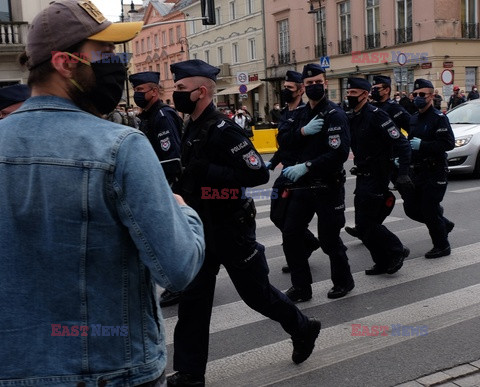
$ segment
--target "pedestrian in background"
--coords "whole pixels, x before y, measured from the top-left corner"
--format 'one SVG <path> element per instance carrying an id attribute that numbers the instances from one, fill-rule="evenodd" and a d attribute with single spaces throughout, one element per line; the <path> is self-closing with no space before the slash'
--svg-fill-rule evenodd
<path id="1" fill-rule="evenodd" d="M 135 129 L 114 124 L 99 117 L 114 109 L 120 99 L 126 79 L 126 69 L 120 58 L 113 53 L 114 44 L 134 39 L 143 23 L 110 23 L 91 2 L 65 0 L 53 2 L 33 19 L 21 60 L 29 70 L 28 82 L 33 96 L 7 119 L 0 121 L 0 267 L 0 326 L 0 385 L 61 386 L 121 385 L 153 387 L 165 385 L 166 349 L 163 318 L 157 308 L 155 283 L 173 290 L 181 290 L 193 279 L 202 264 L 204 245 L 202 225 L 198 215 L 170 190 L 157 158 L 145 136 Z M 103 53 L 101 61 L 93 61 L 93 54 Z"/>
<path id="2" fill-rule="evenodd" d="M 271 123 L 277 125 L 280 121 L 281 117 L 281 113 L 280 104 L 278 103 L 274 103 L 273 109 L 270 111 Z"/>
<path id="3" fill-rule="evenodd" d="M 345 246 L 340 237 L 340 232 L 345 224 L 345 172 L 342 166 L 348 157 L 350 148 L 350 137 L 348 121 L 345 112 L 336 104 L 327 99 L 327 83 L 325 71 L 318 63 L 304 65 L 302 77 L 309 103 L 300 108 L 293 123 L 295 129 L 289 132 L 289 140 L 296 146 L 297 164 L 284 168 L 281 174 L 296 184 L 291 191 L 282 232 L 283 249 L 291 275 L 292 286 L 285 293 L 293 302 L 306 301 L 312 298 L 312 277 L 308 261 L 313 246 L 305 236 L 305 230 L 315 214 L 317 214 L 317 232 L 319 243 L 323 251 L 330 258 L 331 278 L 333 285 L 326 297 L 333 299 L 343 297 L 355 287 L 351 273 Z"/>
<path id="4" fill-rule="evenodd" d="M 350 124 L 352 139 L 351 146 L 354 156 L 354 168 L 350 171 L 357 176 L 354 194 L 355 222 L 359 237 L 369 251 L 374 262 L 374 266 L 364 272 L 368 275 L 392 274 L 398 271 L 402 267 L 404 259 L 409 255 L 409 249 L 402 244 L 398 237 L 386 228 L 382 223 L 385 217 L 385 202 L 392 195 L 388 188 L 391 177 L 393 155 L 399 157 L 399 175 L 396 182 L 399 190 L 403 192 L 413 189 L 413 185 L 408 175 L 410 164 L 411 150 L 408 142 L 389 116 L 382 110 L 369 104 L 366 100 L 372 85 L 365 79 L 359 78 L 348 78 L 347 89 L 349 103 L 353 110 L 350 116 Z"/>
<path id="5" fill-rule="evenodd" d="M 466 101 L 465 97 L 460 93 L 460 89 L 459 86 L 455 85 L 453 89 L 453 93 L 450 97 L 447 106 L 447 110 L 450 110 L 463 103 Z"/>
<path id="6" fill-rule="evenodd" d="M 171 64 L 175 85 L 173 97 L 177 110 L 191 115 L 182 142 L 182 162 L 186 170 L 176 188 L 198 212 L 204 224 L 206 243 L 206 258 L 201 270 L 189 287 L 182 293 L 178 310 L 178 320 L 174 333 L 174 358 L 173 367 L 176 373 L 168 377 L 168 385 L 173 386 L 204 386 L 208 354 L 209 331 L 216 280 L 220 265 L 224 266 L 240 296 L 249 307 L 281 324 L 282 328 L 292 337 L 293 346 L 292 361 L 298 364 L 306 360 L 312 352 L 320 329 L 320 322 L 306 317 L 288 298 L 270 284 L 268 276 L 268 268 L 263 245 L 256 242 L 255 227 L 255 209 L 253 199 L 244 197 L 242 187 L 252 187 L 268 182 L 269 174 L 260 156 L 242 130 L 214 107 L 213 100 L 216 88 L 216 77 L 220 70 L 198 59 Z M 218 192 L 227 192 L 227 200 L 218 198 Z"/>
<path id="7" fill-rule="evenodd" d="M 441 204 L 447 188 L 448 165 L 446 152 L 454 148 L 455 140 L 453 132 L 447 116 L 433 107 L 433 86 L 430 81 L 423 79 L 417 79 L 414 84 L 415 103 L 419 110 L 411 119 L 409 137 L 412 150 L 412 179 L 415 186 L 415 191 L 404 197 L 404 205 L 405 213 L 412 219 L 425 224 L 429 231 L 433 244 L 433 248 L 425 254 L 425 258 L 438 258 L 450 255 L 451 249 L 448 240 L 448 235 L 454 227 L 454 223 L 444 217 Z"/>
<path id="8" fill-rule="evenodd" d="M 5 118 L 9 115 L 15 111 L 22 105 L 25 100 L 29 98 L 31 93 L 30 89 L 27 85 L 21 84 L 9 86 L 0 89 L 0 120 Z"/>
<path id="9" fill-rule="evenodd" d="M 467 98 L 468 101 L 477 99 L 479 98 L 479 94 L 476 85 L 474 85 L 468 95 Z"/>
<path id="10" fill-rule="evenodd" d="M 433 105 L 435 109 L 440 110 L 441 110 L 441 104 L 443 100 L 442 96 L 440 95 L 439 94 L 437 89 L 435 89 L 433 97 Z"/>

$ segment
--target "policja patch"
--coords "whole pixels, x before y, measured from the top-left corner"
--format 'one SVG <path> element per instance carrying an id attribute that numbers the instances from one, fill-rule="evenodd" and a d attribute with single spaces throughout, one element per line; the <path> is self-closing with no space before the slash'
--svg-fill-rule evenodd
<path id="1" fill-rule="evenodd" d="M 329 145 L 331 148 L 336 149 L 341 145 L 341 142 L 340 135 L 330 135 L 328 139 Z"/>
<path id="2" fill-rule="evenodd" d="M 256 152 L 253 150 L 242 156 L 246 163 L 249 168 L 254 169 L 260 169 L 261 167 L 261 162 L 259 157 L 256 153 Z"/>
<path id="3" fill-rule="evenodd" d="M 390 136 L 391 137 L 394 139 L 396 139 L 400 137 L 400 133 L 397 129 L 396 127 L 392 127 L 387 129 Z"/>
<path id="4" fill-rule="evenodd" d="M 169 137 L 160 140 L 161 149 L 164 151 L 168 151 L 170 149 L 171 143 Z"/>

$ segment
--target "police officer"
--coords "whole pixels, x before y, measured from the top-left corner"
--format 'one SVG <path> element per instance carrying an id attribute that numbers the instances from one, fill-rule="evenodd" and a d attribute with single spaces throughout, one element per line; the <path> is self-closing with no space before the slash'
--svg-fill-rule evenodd
<path id="1" fill-rule="evenodd" d="M 412 149 L 412 179 L 415 185 L 415 191 L 411 194 L 404 197 L 404 208 L 407 215 L 412 219 L 426 224 L 433 243 L 433 248 L 425 254 L 425 258 L 437 258 L 449 255 L 451 251 L 448 239 L 448 233 L 454 228 L 454 223 L 444 217 L 441 203 L 446 192 L 448 167 L 446 151 L 454 148 L 454 135 L 447 117 L 440 111 L 433 107 L 433 86 L 430 81 L 423 79 L 417 79 L 414 84 L 414 102 L 418 109 L 418 113 L 412 116 L 410 123 L 410 130 L 409 137 Z"/>
<path id="2" fill-rule="evenodd" d="M 370 83 L 365 79 L 359 78 L 348 78 L 347 91 L 349 106 L 353 109 L 350 115 L 350 125 L 352 137 L 352 148 L 355 166 L 351 172 L 357 176 L 354 202 L 355 208 L 355 222 L 360 238 L 370 252 L 375 265 L 370 269 L 366 270 L 366 275 L 376 275 L 385 273 L 392 274 L 398 271 L 402 267 L 404 259 L 409 255 L 409 249 L 403 246 L 399 239 L 383 225 L 386 198 L 392 194 L 388 189 L 391 171 L 391 160 L 394 153 L 399 159 L 399 175 L 397 179 L 397 185 L 400 192 L 407 192 L 413 189 L 413 184 L 408 176 L 411 152 L 407 139 L 403 136 L 390 117 L 382 110 L 369 104 L 367 100 L 371 87 Z"/>
<path id="3" fill-rule="evenodd" d="M 301 73 L 291 70 L 287 70 L 284 82 L 284 87 L 281 93 L 282 99 L 288 104 L 282 111 L 281 118 L 278 125 L 277 141 L 280 146 L 271 159 L 264 164 L 272 171 L 280 162 L 284 168 L 293 165 L 297 162 L 297 158 L 298 148 L 288 140 L 290 131 L 295 131 L 295 118 L 302 109 L 305 104 L 302 99 L 304 92 L 304 87 Z M 276 180 L 272 188 L 272 192 L 270 218 L 275 225 L 282 231 L 286 212 L 290 198 L 285 189 L 291 184 L 291 181 L 281 174 Z M 319 241 L 309 229 L 308 224 L 304 231 L 304 243 L 308 246 L 309 256 L 314 251 L 320 247 Z M 282 272 L 286 273 L 290 272 L 289 265 L 282 266 Z"/>
<path id="4" fill-rule="evenodd" d="M 30 89 L 27 85 L 21 84 L 9 86 L 8 87 L 0 88 L 0 119 L 6 118 L 10 114 L 16 110 L 22 105 L 25 100 L 29 98 L 31 93 Z"/>
<path id="5" fill-rule="evenodd" d="M 138 117 L 140 121 L 139 129 L 145 134 L 152 145 L 161 163 L 169 184 L 172 185 L 181 173 L 180 154 L 180 139 L 183 122 L 175 110 L 160 101 L 160 92 L 159 83 L 160 73 L 148 71 L 130 75 L 129 80 L 134 88 L 134 101 L 143 111 Z M 166 290 L 161 294 L 160 301 L 160 305 L 164 307 L 173 305 L 179 302 L 180 292 L 173 292 Z"/>
<path id="6" fill-rule="evenodd" d="M 320 329 L 320 322 L 306 317 L 287 297 L 269 283 L 267 264 L 263 246 L 255 241 L 255 211 L 253 199 L 242 197 L 242 187 L 256 186 L 268 182 L 269 174 L 261 158 L 241 128 L 217 110 L 212 102 L 216 86 L 216 79 L 219 69 L 200 60 L 194 59 L 170 65 L 174 75 L 175 87 L 173 98 L 177 110 L 190 115 L 182 141 L 182 160 L 185 170 L 175 190 L 184 194 L 186 199 L 198 212 L 203 222 L 206 241 L 206 253 L 204 265 L 198 275 L 182 294 L 178 311 L 178 320 L 174 334 L 174 368 L 177 372 L 168 378 L 169 386 L 183 386 L 188 385 L 203 386 L 208 356 L 209 326 L 217 274 L 220 264 L 224 266 L 240 296 L 251 308 L 280 323 L 285 331 L 292 337 L 293 348 L 292 361 L 300 364 L 310 356 Z"/>
<path id="7" fill-rule="evenodd" d="M 404 107 L 390 99 L 391 89 L 391 78 L 387 76 L 377 75 L 373 77 L 373 83 L 371 91 L 371 96 L 374 101 L 372 105 L 384 110 L 390 117 L 397 127 L 400 128 L 405 135 L 409 133 L 410 119 L 411 115 L 406 111 Z M 355 227 L 347 227 L 344 228 L 346 232 L 354 237 L 358 237 L 358 233 Z M 390 205 L 389 209 L 393 210 L 393 205 L 396 197 L 392 194 L 390 198 Z M 393 173 L 391 178 L 395 181 L 397 177 L 397 173 Z M 385 217 L 391 213 L 387 209 L 384 214 Z"/>
<path id="8" fill-rule="evenodd" d="M 297 164 L 284 169 L 282 174 L 296 184 L 290 191 L 290 199 L 282 232 L 284 253 L 291 272 L 292 287 L 285 294 L 293 301 L 306 301 L 312 298 L 312 278 L 308 261 L 311 250 L 303 238 L 304 232 L 316 212 L 318 219 L 318 239 L 324 253 L 329 255 L 333 287 L 328 293 L 328 298 L 341 298 L 354 288 L 354 281 L 351 274 L 345 247 L 340 237 L 340 231 L 345 223 L 344 185 L 345 179 L 343 165 L 349 156 L 350 139 L 348 121 L 344 110 L 327 99 L 326 92 L 327 85 L 325 71 L 319 64 L 306 64 L 303 69 L 302 76 L 308 99 L 308 103 L 300 111 L 296 117 L 294 124 L 295 129 L 288 134 L 288 139 L 291 144 L 295 144 L 297 152 Z"/>

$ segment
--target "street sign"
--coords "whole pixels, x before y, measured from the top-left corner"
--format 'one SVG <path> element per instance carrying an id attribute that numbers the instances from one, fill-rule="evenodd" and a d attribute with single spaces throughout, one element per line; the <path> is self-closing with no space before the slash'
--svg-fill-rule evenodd
<path id="1" fill-rule="evenodd" d="M 401 66 L 405 65 L 407 61 L 407 58 L 405 54 L 404 53 L 400 53 L 397 57 L 397 63 Z"/>
<path id="2" fill-rule="evenodd" d="M 320 66 L 325 69 L 328 68 L 330 68 L 330 60 L 329 56 L 323 56 L 325 57 L 320 57 Z"/>
<path id="3" fill-rule="evenodd" d="M 249 83 L 249 77 L 248 72 L 237 72 L 236 75 L 236 81 L 238 85 L 244 85 Z"/>
<path id="4" fill-rule="evenodd" d="M 241 86 L 240 84 L 239 91 L 242 95 L 243 94 L 247 93 L 248 88 L 247 87 L 245 84 L 242 84 Z"/>
<path id="5" fill-rule="evenodd" d="M 441 78 L 442 82 L 446 85 L 452 84 L 454 80 L 454 75 L 452 70 L 445 69 L 447 70 L 443 70 L 441 74 Z"/>
<path id="6" fill-rule="evenodd" d="M 247 99 L 248 98 L 248 94 L 239 94 L 239 98 L 242 99 Z"/>
<path id="7" fill-rule="evenodd" d="M 446 68 L 453 68 L 454 64 L 452 61 L 446 61 L 444 62 L 443 63 L 443 67 Z"/>

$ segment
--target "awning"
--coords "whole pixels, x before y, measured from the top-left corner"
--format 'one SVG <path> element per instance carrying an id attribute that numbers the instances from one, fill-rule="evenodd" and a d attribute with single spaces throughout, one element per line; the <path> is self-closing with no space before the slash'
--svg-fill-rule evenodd
<path id="1" fill-rule="evenodd" d="M 223 90 L 216 93 L 217 96 L 220 95 L 239 94 L 241 94 L 240 93 L 239 89 L 240 85 L 236 85 L 227 88 Z M 247 86 L 247 93 L 263 84 L 262 82 L 251 82 L 245 86 Z"/>

